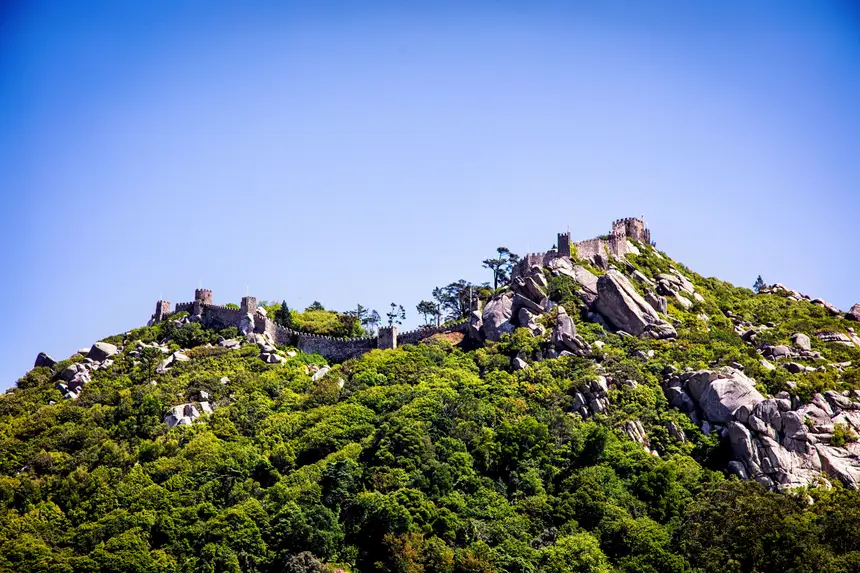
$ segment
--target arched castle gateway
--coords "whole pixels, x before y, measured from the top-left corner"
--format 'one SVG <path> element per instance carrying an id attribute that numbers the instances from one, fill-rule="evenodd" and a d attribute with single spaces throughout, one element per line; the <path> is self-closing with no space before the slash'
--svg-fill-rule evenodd
<path id="1" fill-rule="evenodd" d="M 538 253 L 530 253 L 523 256 L 513 270 L 513 277 L 519 276 L 534 265 L 546 266 L 553 259 L 560 257 L 570 257 L 572 251 L 571 245 L 576 248 L 577 256 L 582 259 L 589 259 L 599 255 L 604 257 L 608 254 L 617 257 L 625 257 L 628 251 L 627 240 L 633 240 L 648 244 L 652 243 L 650 232 L 643 220 L 638 218 L 626 218 L 613 221 L 610 233 L 605 236 L 572 243 L 569 232 L 557 234 L 557 247 L 549 251 Z"/>

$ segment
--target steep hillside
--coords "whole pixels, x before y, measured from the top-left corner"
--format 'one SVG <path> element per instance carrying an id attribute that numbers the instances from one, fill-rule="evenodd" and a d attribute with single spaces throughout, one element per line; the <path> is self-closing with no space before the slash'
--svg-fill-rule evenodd
<path id="1" fill-rule="evenodd" d="M 109 338 L 58 364 L 41 354 L 34 368 L 0 399 L 0 569 L 4 571 L 194 571 L 324 572 L 333 569 L 414 573 L 587 572 L 859 571 L 860 567 L 860 444 L 860 339 L 853 333 L 857 317 L 776 284 L 756 292 L 698 275 L 649 245 L 646 237 L 630 233 L 572 245 L 522 259 L 509 285 L 489 294 L 467 322 L 408 338 L 417 344 L 361 343 L 361 351 L 341 363 L 297 349 L 313 338 L 291 330 L 274 337 L 245 300 L 232 325 L 205 320 L 205 311 L 159 316 L 151 325 Z M 354 343 L 327 337 L 319 352 Z"/>

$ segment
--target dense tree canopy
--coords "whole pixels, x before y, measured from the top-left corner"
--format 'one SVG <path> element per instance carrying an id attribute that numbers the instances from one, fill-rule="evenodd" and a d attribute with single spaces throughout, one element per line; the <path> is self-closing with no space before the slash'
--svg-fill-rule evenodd
<path id="1" fill-rule="evenodd" d="M 758 484 L 725 477 L 726 447 L 715 434 L 706 435 L 668 404 L 658 384 L 664 368 L 739 363 L 770 392 L 785 388 L 786 372 L 765 370 L 717 309 L 775 325 L 761 335 L 767 342 L 783 342 L 794 330 L 843 326 L 817 306 L 771 294 L 760 295 L 691 273 L 704 296 L 691 310 L 669 309 L 679 323 L 676 343 L 610 335 L 577 313 L 576 286 L 564 277 L 549 277 L 551 298 L 568 306 L 583 338 L 605 342 L 601 362 L 572 356 L 532 362 L 527 370 L 513 370 L 512 356 L 533 356 L 540 343 L 525 328 L 476 349 L 442 337 L 392 350 L 375 350 L 311 379 L 322 357 L 298 353 L 283 364 L 266 364 L 253 343 L 231 350 L 209 345 L 238 333 L 167 322 L 107 339 L 124 347 L 111 367 L 96 372 L 77 400 L 62 400 L 54 375 L 81 356 L 30 371 L 0 403 L 0 570 L 43 572 L 323 572 L 335 567 L 356 571 L 425 573 L 558 572 L 847 572 L 860 570 L 860 495 L 839 485 L 785 493 L 767 492 Z M 578 391 L 598 374 L 638 383 L 611 388 L 612 410 L 585 420 L 571 409 Z M 215 410 L 189 426 L 167 427 L 163 420 L 170 406 L 200 399 L 204 391 Z M 182 348 L 191 359 L 159 374 L 153 367 L 159 358 L 136 345 L 167 339 L 170 351 Z M 829 371 L 807 375 L 796 388 L 801 393 L 857 386 L 849 370 L 841 379 Z M 296 327 L 337 328 L 342 316 L 315 305 L 303 313 L 286 309 Z M 641 420 L 656 456 L 626 436 L 621 427 L 631 419 Z M 649 275 L 665 270 L 665 259 L 630 255 L 629 262 Z M 837 345 L 819 348 L 832 360 L 857 360 L 857 352 Z M 671 437 L 670 422 L 682 430 L 685 441 Z M 704 311 L 712 317 L 708 324 L 696 317 Z M 641 352 L 654 350 L 654 358 L 641 360 Z"/>

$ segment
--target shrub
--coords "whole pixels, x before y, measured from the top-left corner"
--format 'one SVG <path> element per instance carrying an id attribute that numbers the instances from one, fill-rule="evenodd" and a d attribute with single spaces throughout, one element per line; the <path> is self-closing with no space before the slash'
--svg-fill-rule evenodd
<path id="1" fill-rule="evenodd" d="M 843 447 L 848 443 L 857 441 L 858 437 L 848 425 L 840 422 L 835 424 L 832 433 L 831 445 L 838 447 Z"/>

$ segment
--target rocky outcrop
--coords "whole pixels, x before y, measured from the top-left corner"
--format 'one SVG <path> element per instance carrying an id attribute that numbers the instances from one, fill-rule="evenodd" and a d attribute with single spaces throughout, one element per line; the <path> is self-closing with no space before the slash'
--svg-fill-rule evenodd
<path id="1" fill-rule="evenodd" d="M 754 479 L 768 488 L 779 489 L 812 485 L 822 472 L 852 487 L 860 486 L 860 444 L 850 443 L 841 448 L 831 444 L 834 424 L 841 423 L 860 432 L 860 394 L 829 392 L 815 395 L 812 403 L 798 406 L 786 392 L 766 399 L 755 389 L 753 381 L 736 369 L 724 368 L 716 371 L 706 370 L 674 375 L 664 383 L 664 390 L 670 402 L 684 411 L 707 432 L 716 430 L 730 443 L 734 459 L 727 469 L 743 479 Z"/>
<path id="2" fill-rule="evenodd" d="M 857 303 L 851 307 L 851 308 L 846 314 L 845 318 L 849 320 L 860 321 L 860 303 Z"/>
<path id="3" fill-rule="evenodd" d="M 751 407 L 765 398 L 755 389 L 754 382 L 737 369 L 727 367 L 717 370 L 704 370 L 696 372 L 685 373 L 669 380 L 667 386 L 680 388 L 689 395 L 700 411 L 703 419 L 712 423 L 723 424 L 731 421 L 735 411 L 742 406 Z"/>
<path id="4" fill-rule="evenodd" d="M 34 368 L 42 367 L 46 367 L 52 369 L 56 365 L 56 361 L 44 352 L 40 352 L 37 356 L 34 364 Z"/>
<path id="5" fill-rule="evenodd" d="M 167 424 L 168 428 L 172 428 L 176 426 L 183 426 L 190 425 L 204 414 L 208 414 L 213 411 L 211 406 L 208 401 L 204 401 L 196 403 L 191 402 L 174 406 L 164 418 L 164 422 Z"/>
<path id="6" fill-rule="evenodd" d="M 156 373 L 161 374 L 165 373 L 171 369 L 176 363 L 190 360 L 190 358 L 186 355 L 180 351 L 176 351 L 170 355 L 163 361 L 159 365 L 156 369 Z"/>
<path id="7" fill-rule="evenodd" d="M 598 279 L 598 296 L 592 307 L 603 316 L 616 330 L 620 330 L 636 336 L 655 338 L 672 338 L 676 336 L 676 332 L 672 326 L 660 317 L 656 310 L 639 295 L 624 275 L 615 270 L 610 270 Z"/>
<path id="8" fill-rule="evenodd" d="M 585 356 L 591 354 L 591 347 L 577 334 L 574 322 L 567 313 L 563 306 L 557 307 L 557 315 L 551 336 L 551 341 L 559 350 L 566 350 L 580 356 Z"/>
<path id="9" fill-rule="evenodd" d="M 97 342 L 92 346 L 87 355 L 87 357 L 97 362 L 101 362 L 118 353 L 119 351 L 116 345 L 103 342 Z"/>
<path id="10" fill-rule="evenodd" d="M 810 339 L 806 334 L 800 333 L 796 333 L 791 336 L 792 342 L 796 348 L 807 351 L 811 351 L 811 343 Z"/>
<path id="11" fill-rule="evenodd" d="M 580 415 L 585 419 L 596 413 L 604 413 L 609 409 L 608 392 L 609 387 L 607 379 L 603 376 L 597 376 L 597 377 L 581 387 L 574 395 L 574 400 L 572 406 L 572 410 Z"/>
<path id="12" fill-rule="evenodd" d="M 514 328 L 511 319 L 513 315 L 513 297 L 510 293 L 506 293 L 491 300 L 487 303 L 482 314 L 482 328 L 485 340 L 498 341 L 503 334 L 512 332 Z"/>

